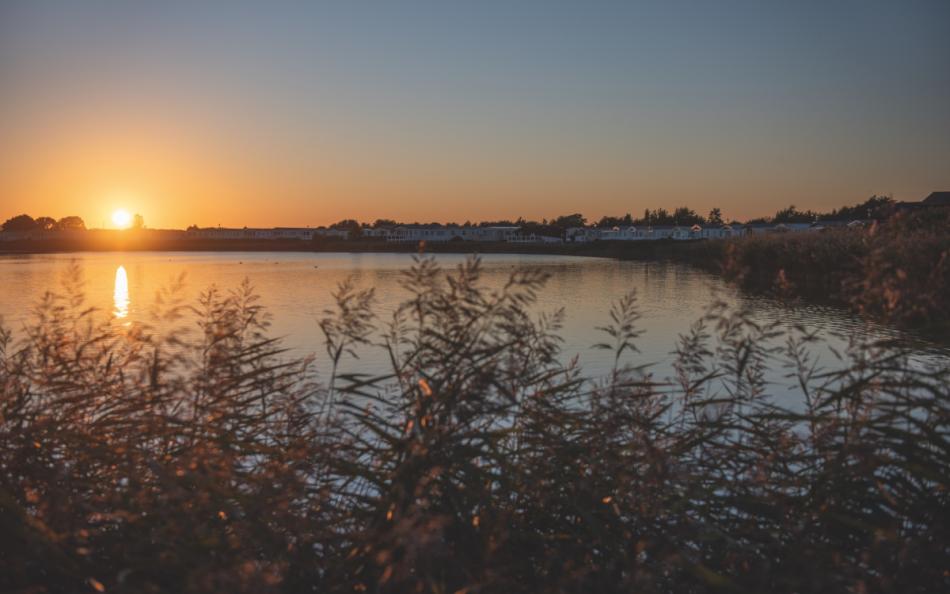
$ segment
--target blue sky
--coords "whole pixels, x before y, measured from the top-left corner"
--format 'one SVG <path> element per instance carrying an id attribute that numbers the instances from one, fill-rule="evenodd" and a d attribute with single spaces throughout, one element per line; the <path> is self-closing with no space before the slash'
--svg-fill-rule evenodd
<path id="1" fill-rule="evenodd" d="M 950 7 L 946 0 L 785 2 L 712 2 L 155 2 L 5 2 L 0 8 L 0 129 L 6 130 L 0 149 L 0 214 L 79 214 L 96 221 L 118 205 L 141 211 L 153 225 L 220 224 L 324 224 L 344 217 L 443 220 L 551 216 L 580 210 L 590 217 L 686 204 L 703 212 L 717 205 L 730 217 L 765 215 L 791 203 L 804 208 L 830 208 L 885 192 L 907 200 L 950 186 Z"/>

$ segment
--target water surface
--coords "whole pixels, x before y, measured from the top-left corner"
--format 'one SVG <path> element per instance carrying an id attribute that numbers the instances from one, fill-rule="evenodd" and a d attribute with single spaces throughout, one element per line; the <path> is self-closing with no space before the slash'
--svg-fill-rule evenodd
<path id="1" fill-rule="evenodd" d="M 272 315 L 272 333 L 283 337 L 294 353 L 324 353 L 317 321 L 332 304 L 331 291 L 343 280 L 352 275 L 360 286 L 375 287 L 381 313 L 385 315 L 409 294 L 398 285 L 399 275 L 413 262 L 409 254 L 330 253 L 238 253 L 114 252 L 0 257 L 0 315 L 14 331 L 28 319 L 32 305 L 48 290 L 57 290 L 71 262 L 76 262 L 83 275 L 88 301 L 118 325 L 146 320 L 157 291 L 184 272 L 186 280 L 184 296 L 192 301 L 212 284 L 222 289 L 235 288 L 247 277 Z M 854 337 L 895 337 L 910 341 L 922 361 L 948 356 L 948 349 L 854 317 L 838 309 L 809 305 L 786 306 L 770 299 L 743 295 L 715 276 L 675 263 L 618 261 L 610 259 L 556 256 L 491 254 L 483 257 L 485 286 L 498 288 L 515 268 L 526 265 L 540 267 L 552 275 L 536 306 L 539 312 L 565 308 L 567 319 L 562 333 L 564 360 L 577 356 L 587 372 L 597 374 L 611 369 L 612 355 L 590 348 L 604 337 L 595 327 L 605 324 L 611 303 L 633 288 L 638 294 L 644 334 L 637 344 L 641 352 L 628 359 L 632 364 L 653 363 L 658 377 L 668 375 L 676 337 L 704 315 L 711 303 L 719 298 L 734 307 L 750 305 L 757 321 L 790 327 L 798 325 L 820 333 L 819 355 L 831 364 L 830 349 L 843 350 Z M 450 270 L 465 260 L 465 255 L 437 255 L 437 263 Z M 358 365 L 377 369 L 385 361 L 371 352 Z M 777 368 L 772 375 L 773 381 L 790 383 Z"/>

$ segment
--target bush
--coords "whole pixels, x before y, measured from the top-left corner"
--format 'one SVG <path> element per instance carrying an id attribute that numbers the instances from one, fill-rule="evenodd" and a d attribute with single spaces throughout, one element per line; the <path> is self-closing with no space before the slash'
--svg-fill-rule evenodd
<path id="1" fill-rule="evenodd" d="M 863 315 L 902 327 L 919 329 L 940 335 L 950 330 L 950 209 L 934 209 L 927 211 L 901 213 L 865 229 L 843 229 L 814 233 L 780 233 L 709 242 L 684 247 L 682 258 L 707 269 L 719 272 L 745 290 L 769 293 L 784 297 L 802 298 L 847 306 Z"/>
<path id="2" fill-rule="evenodd" d="M 906 213 L 896 216 L 888 224 L 872 227 L 866 235 L 867 250 L 862 262 L 860 275 L 851 281 L 850 292 L 852 301 L 859 310 L 904 326 L 928 329 L 938 333 L 950 330 L 950 209 L 936 209 L 929 212 Z"/>
<path id="3" fill-rule="evenodd" d="M 320 325 L 333 366 L 319 385 L 308 360 L 291 359 L 267 333 L 267 319 L 247 284 L 230 294 L 209 289 L 192 309 L 181 302 L 174 287 L 160 297 L 151 327 L 116 328 L 96 322 L 74 277 L 63 296 L 47 295 L 19 340 L 4 332 L 0 341 L 0 588 L 34 592 L 324 592 L 929 591 L 950 587 L 945 567 L 950 545 L 950 417 L 947 366 L 923 369 L 886 344 L 855 345 L 835 371 L 817 368 L 808 351 L 814 338 L 796 330 L 776 349 L 777 329 L 755 324 L 746 313 L 716 306 L 677 342 L 676 376 L 662 382 L 635 365 L 638 315 L 633 294 L 612 308 L 601 347 L 614 354 L 615 370 L 606 378 L 589 378 L 559 358 L 561 312 L 531 313 L 545 274 L 529 269 L 517 271 L 500 291 L 483 288 L 476 258 L 445 275 L 431 259 L 421 258 L 402 277 L 410 298 L 386 321 L 373 315 L 374 294 L 344 282 Z M 796 410 L 781 409 L 768 396 L 779 388 L 763 380 L 768 365 L 786 365 L 803 399 Z M 391 372 L 380 377 L 346 371 L 364 348 L 381 348 L 393 362 Z M 189 331 L 184 317 L 190 308 L 199 322 Z"/>

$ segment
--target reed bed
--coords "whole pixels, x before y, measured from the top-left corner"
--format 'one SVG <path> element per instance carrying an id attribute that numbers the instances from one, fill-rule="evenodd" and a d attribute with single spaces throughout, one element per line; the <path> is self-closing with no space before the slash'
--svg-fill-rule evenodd
<path id="1" fill-rule="evenodd" d="M 248 283 L 229 292 L 209 288 L 196 303 L 184 303 L 175 285 L 158 295 L 151 323 L 117 328 L 85 304 L 80 272 L 72 271 L 61 292 L 44 297 L 21 332 L 0 332 L 0 591 L 20 592 L 764 592 L 930 592 L 950 589 L 950 365 L 914 365 L 895 343 L 855 344 L 830 368 L 819 367 L 811 353 L 816 339 L 804 327 L 784 333 L 718 303 L 670 346 L 677 356 L 673 378 L 658 378 L 639 363 L 636 295 L 626 295 L 605 316 L 601 347 L 615 359 L 607 377 L 591 378 L 560 353 L 561 310 L 538 314 L 534 302 L 547 277 L 536 269 L 517 270 L 501 290 L 484 289 L 477 258 L 447 272 L 423 256 L 401 277 L 408 298 L 390 318 L 376 317 L 373 291 L 343 282 L 320 323 L 331 369 L 315 369 L 313 360 L 292 357 L 268 331 L 267 317 Z M 781 365 L 801 396 L 801 407 L 782 409 L 772 396 L 787 388 L 766 382 L 766 368 Z M 358 353 L 378 348 L 388 355 L 392 370 L 382 376 L 359 373 Z"/>
<path id="2" fill-rule="evenodd" d="M 782 297 L 824 301 L 846 306 L 865 316 L 898 326 L 920 330 L 940 336 L 950 333 L 950 208 L 918 212 L 900 213 L 866 228 L 829 230 L 819 233 L 784 233 L 750 236 L 732 240 L 720 240 L 685 246 L 679 255 L 693 263 L 722 274 L 746 290 L 772 293 Z"/>

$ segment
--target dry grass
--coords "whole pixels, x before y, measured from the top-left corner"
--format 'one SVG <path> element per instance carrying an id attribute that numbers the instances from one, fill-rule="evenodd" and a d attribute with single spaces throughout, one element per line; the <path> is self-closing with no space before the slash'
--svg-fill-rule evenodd
<path id="1" fill-rule="evenodd" d="M 375 317 L 373 294 L 346 282 L 336 293 L 338 307 L 321 322 L 333 366 L 318 384 L 309 361 L 290 358 L 267 333 L 266 317 L 246 284 L 231 294 L 208 290 L 195 306 L 182 304 L 171 289 L 160 298 L 152 325 L 118 333 L 86 308 L 78 277 L 42 301 L 19 339 L 4 331 L 0 348 L 0 590 L 19 592 L 475 592 L 934 591 L 949 588 L 950 528 L 950 369 L 917 367 L 888 345 L 855 345 L 834 370 L 815 368 L 808 334 L 795 331 L 774 349 L 778 331 L 717 305 L 677 342 L 676 378 L 661 383 L 636 365 L 637 309 L 632 296 L 619 301 L 607 320 L 603 347 L 616 353 L 616 370 L 606 378 L 588 378 L 559 359 L 560 312 L 539 317 L 529 312 L 546 279 L 539 271 L 519 270 L 501 291 L 483 288 L 477 259 L 447 274 L 423 257 L 402 277 L 410 296 L 390 320 Z M 779 409 L 769 395 L 782 388 L 764 382 L 766 366 L 785 365 L 805 404 L 798 410 Z M 391 372 L 378 378 L 343 371 L 358 366 L 349 353 L 356 347 L 382 349 L 391 359 Z M 197 328 L 185 323 L 188 307 L 198 316 Z"/>
<path id="2" fill-rule="evenodd" d="M 683 256 L 692 262 L 719 272 L 746 290 L 773 293 L 783 296 L 830 302 L 846 305 L 863 314 L 898 326 L 921 329 L 937 334 L 950 333 L 950 208 L 929 211 L 899 214 L 866 229 L 840 230 L 803 234 L 790 233 L 750 236 L 739 239 L 708 242 L 685 247 Z"/>

